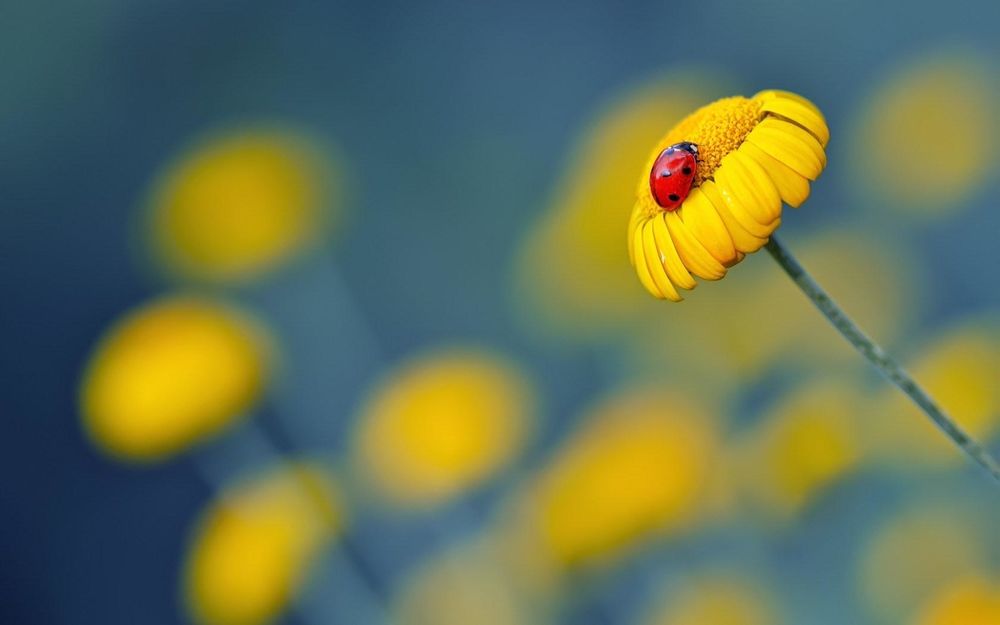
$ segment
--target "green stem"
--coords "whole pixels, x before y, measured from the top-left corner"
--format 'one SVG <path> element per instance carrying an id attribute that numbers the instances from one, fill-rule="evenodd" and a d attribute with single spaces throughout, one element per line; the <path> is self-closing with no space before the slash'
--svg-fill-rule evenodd
<path id="1" fill-rule="evenodd" d="M 940 430 L 974 461 L 987 471 L 994 480 L 1000 483 L 1000 465 L 983 447 L 974 440 L 951 418 L 934 401 L 898 363 L 864 333 L 843 311 L 806 271 L 776 237 L 772 236 L 766 247 L 769 253 L 834 327 L 885 377 L 904 393 L 937 425 Z"/>

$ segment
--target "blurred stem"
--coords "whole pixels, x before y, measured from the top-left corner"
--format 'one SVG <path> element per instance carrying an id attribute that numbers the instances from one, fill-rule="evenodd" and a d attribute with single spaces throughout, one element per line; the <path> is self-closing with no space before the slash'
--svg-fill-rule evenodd
<path id="1" fill-rule="evenodd" d="M 772 236 L 766 247 L 769 253 L 834 327 L 886 378 L 900 389 L 935 423 L 940 430 L 974 461 L 987 471 L 996 482 L 1000 483 L 1000 466 L 993 457 L 938 406 L 922 387 L 891 357 L 856 325 L 806 271 L 776 237 Z"/>

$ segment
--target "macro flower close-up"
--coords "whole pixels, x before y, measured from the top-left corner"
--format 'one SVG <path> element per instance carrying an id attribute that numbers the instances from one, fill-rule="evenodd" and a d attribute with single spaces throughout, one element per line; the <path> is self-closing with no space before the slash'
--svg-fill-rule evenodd
<path id="1" fill-rule="evenodd" d="M 1000 625 L 1000 268 L 994 255 L 1000 226 L 999 19 L 996 0 L 885 0 L 549 2 L 200 2 L 168 0 L 55 3 L 6 0 L 0 13 L 0 296 L 0 625 Z"/>
<path id="2" fill-rule="evenodd" d="M 692 290 L 697 284 L 695 277 L 710 281 L 722 279 L 731 267 L 762 247 L 781 223 L 782 203 L 798 208 L 810 195 L 810 183 L 818 178 L 827 164 L 825 149 L 831 135 L 820 109 L 804 98 L 790 92 L 769 90 L 748 98 L 735 96 L 713 102 L 690 114 L 657 143 L 638 188 L 628 228 L 629 254 L 642 285 L 657 298 L 681 301 L 681 290 Z M 696 145 L 696 163 L 688 172 L 658 168 L 659 161 L 673 152 L 682 142 Z M 675 207 L 662 207 L 653 178 L 690 177 L 691 181 L 681 192 L 689 195 L 671 194 L 667 198 L 683 202 Z"/>

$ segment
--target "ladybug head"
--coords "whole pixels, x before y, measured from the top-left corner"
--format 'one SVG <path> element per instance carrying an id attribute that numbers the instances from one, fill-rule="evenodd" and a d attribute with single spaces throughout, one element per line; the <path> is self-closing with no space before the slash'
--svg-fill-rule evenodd
<path id="1" fill-rule="evenodd" d="M 670 147 L 685 151 L 690 153 L 697 157 L 699 153 L 697 144 L 690 142 L 685 141 L 674 144 Z"/>

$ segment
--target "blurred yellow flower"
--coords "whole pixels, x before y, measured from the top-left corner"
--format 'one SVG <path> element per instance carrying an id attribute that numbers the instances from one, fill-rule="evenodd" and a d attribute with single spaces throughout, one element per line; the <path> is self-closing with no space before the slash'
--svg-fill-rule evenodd
<path id="1" fill-rule="evenodd" d="M 629 257 L 643 286 L 655 297 L 675 301 L 683 299 L 677 289 L 693 289 L 696 285 L 695 276 L 707 280 L 718 280 L 747 254 L 759 250 L 781 223 L 782 202 L 798 208 L 810 194 L 809 181 L 816 180 L 827 164 L 825 148 L 830 137 L 823 114 L 809 101 L 792 93 L 773 90 L 760 92 L 751 98 L 737 97 L 724 98 L 699 109 L 680 122 L 657 143 L 643 170 L 628 228 Z M 650 171 L 663 151 L 679 142 L 692 142 L 698 146 L 699 162 L 691 192 L 676 211 L 663 209 L 654 197 L 650 185 Z"/>
<path id="2" fill-rule="evenodd" d="M 662 605 L 645 621 L 646 625 L 778 625 L 781 621 L 773 597 L 761 587 L 759 580 L 750 578 L 746 574 L 724 573 L 686 579 L 668 593 Z"/>
<path id="3" fill-rule="evenodd" d="M 850 147 L 851 161 L 865 192 L 874 192 L 878 198 L 912 215 L 948 214 L 982 186 L 988 177 L 997 173 L 1000 127 L 995 118 L 1000 101 L 995 58 L 970 51 L 943 51 L 909 62 L 878 87 L 867 102 L 853 133 Z"/>
<path id="4" fill-rule="evenodd" d="M 149 235 L 155 256 L 171 272 L 185 278 L 210 281 L 244 281 L 276 267 L 300 250 L 315 242 L 338 214 L 337 195 L 343 184 L 330 156 L 303 136 L 277 129 L 247 128 L 208 138 L 182 153 L 159 175 L 149 200 Z"/>
<path id="5" fill-rule="evenodd" d="M 985 534 L 974 518 L 973 509 L 953 501 L 935 501 L 906 510 L 878 528 L 868 540 L 860 561 L 858 587 L 872 611 L 883 622 L 903 622 L 928 597 L 955 579 L 984 569 L 988 561 Z"/>
<path id="6" fill-rule="evenodd" d="M 535 409 L 534 392 L 524 374 L 511 363 L 487 351 L 455 347 L 420 355 L 390 371 L 371 391 L 360 412 L 356 440 L 355 458 L 360 472 L 391 502 L 406 506 L 424 506 L 438 504 L 488 479 L 509 463 L 522 446 L 531 427 Z"/>
<path id="7" fill-rule="evenodd" d="M 617 393 L 592 409 L 574 434 L 555 455 L 526 493 L 523 531 L 537 534 L 539 556 L 560 567 L 613 559 L 615 555 L 645 539 L 685 528 L 700 515 L 711 477 L 718 436 L 715 419 L 679 393 L 637 389 Z"/>
<path id="8" fill-rule="evenodd" d="M 994 625 L 1000 622 L 1000 580 L 993 580 L 976 576 L 958 579 L 940 592 L 931 597 L 917 618 L 913 621 L 914 625 Z"/>
<path id="9" fill-rule="evenodd" d="M 540 622 L 538 614 L 533 612 L 513 586 L 513 581 L 500 565 L 490 557 L 489 550 L 476 543 L 464 545 L 436 558 L 410 574 L 400 594 L 393 602 L 393 623 L 400 625 L 526 625 Z"/>
<path id="10" fill-rule="evenodd" d="M 272 621 L 286 608 L 304 582 L 314 559 L 340 530 L 343 515 L 335 486 L 330 475 L 317 464 L 298 463 L 279 467 L 227 490 L 206 512 L 198 524 L 192 539 L 184 571 L 184 586 L 189 609 L 197 622 L 209 625 L 256 625 Z"/>
<path id="11" fill-rule="evenodd" d="M 106 332 L 90 357 L 82 379 L 80 398 L 83 425 L 95 444 L 108 453 L 131 461 L 155 461 L 176 453 L 197 442 L 218 433 L 243 416 L 261 396 L 269 373 L 269 342 L 262 329 L 238 311 L 208 299 L 181 295 L 155 300 L 126 315 Z"/>
<path id="12" fill-rule="evenodd" d="M 792 391 L 768 410 L 759 424 L 737 443 L 736 479 L 754 503 L 767 515 L 779 520 L 789 519 L 799 514 L 828 488 L 859 466 L 863 452 L 858 423 L 863 404 L 859 391 L 847 382 L 828 380 L 808 381 Z"/>
<path id="13" fill-rule="evenodd" d="M 560 336 L 587 337 L 629 326 L 628 322 L 647 309 L 649 302 L 630 283 L 631 268 L 621 251 L 621 220 L 611 208 L 629 203 L 634 196 L 634 174 L 645 162 L 651 136 L 659 136 L 700 103 L 722 95 L 728 82 L 709 71 L 677 71 L 640 84 L 618 96 L 587 126 L 552 193 L 549 206 L 529 232 L 518 254 L 514 278 L 521 292 L 516 300 L 527 308 L 525 312 L 544 323 L 547 330 Z"/>
<path id="14" fill-rule="evenodd" d="M 958 324 L 923 348 L 909 366 L 913 374 L 954 420 L 976 439 L 988 440 L 1000 430 L 1000 386 L 996 377 L 1000 368 L 1000 325 L 994 320 L 977 320 Z M 963 457 L 906 397 L 886 388 L 871 424 L 878 455 L 902 469 L 931 468 L 947 468 L 961 465 Z"/>

